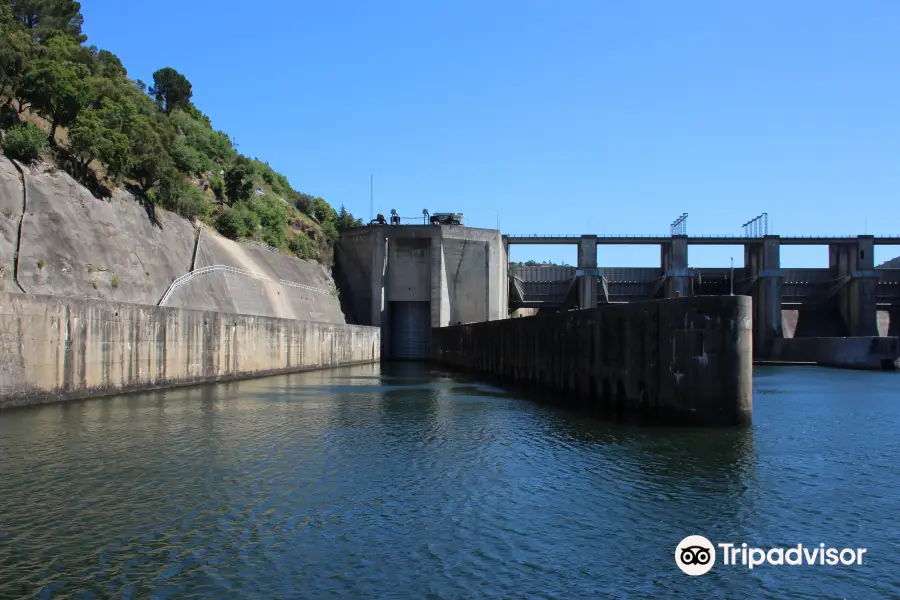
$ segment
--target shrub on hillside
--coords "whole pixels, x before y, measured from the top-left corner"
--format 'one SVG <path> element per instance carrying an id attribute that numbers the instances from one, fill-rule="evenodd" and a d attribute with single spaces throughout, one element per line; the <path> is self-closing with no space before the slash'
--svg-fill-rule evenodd
<path id="1" fill-rule="evenodd" d="M 2 149 L 8 157 L 27 163 L 31 163 L 39 158 L 46 147 L 48 137 L 45 131 L 35 124 L 28 123 L 23 125 L 18 125 L 10 129 L 3 138 Z"/>
<path id="2" fill-rule="evenodd" d="M 240 206 L 229 208 L 219 215 L 216 221 L 215 226 L 218 231 L 227 237 L 234 240 L 251 236 L 259 229 L 260 224 L 259 217 L 245 206 L 241 205 Z"/>
<path id="3" fill-rule="evenodd" d="M 293 237 L 289 240 L 288 245 L 290 251 L 299 258 L 308 259 L 312 259 L 316 258 L 318 252 L 317 251 L 316 245 L 308 236 L 301 234 Z"/>

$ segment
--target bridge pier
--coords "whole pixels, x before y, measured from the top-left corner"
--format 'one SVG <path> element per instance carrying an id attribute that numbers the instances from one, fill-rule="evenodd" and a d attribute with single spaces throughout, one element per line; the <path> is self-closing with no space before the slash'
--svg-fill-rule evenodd
<path id="1" fill-rule="evenodd" d="M 585 309 L 597 308 L 597 298 L 598 294 L 596 273 L 597 265 L 597 235 L 582 235 L 578 247 L 578 256 L 577 265 L 578 271 L 587 270 L 578 276 L 579 309 Z"/>
<path id="2" fill-rule="evenodd" d="M 666 298 L 691 296 L 690 277 L 688 266 L 688 252 L 687 235 L 673 235 L 670 240 L 661 244 L 661 263 L 662 273 L 665 278 L 664 291 Z"/>
<path id="3" fill-rule="evenodd" d="M 765 358 L 771 351 L 774 340 L 784 338 L 781 312 L 783 277 L 780 267 L 780 236 L 769 235 L 764 237 L 762 243 L 744 244 L 744 269 L 749 281 L 749 294 L 752 298 L 753 334 L 753 350 L 754 358 Z"/>
<path id="4" fill-rule="evenodd" d="M 858 236 L 856 243 L 837 243 L 829 245 L 829 267 L 837 280 L 835 298 L 839 312 L 845 324 L 849 336 L 878 336 L 877 317 L 877 287 L 879 276 L 874 264 L 874 236 Z"/>

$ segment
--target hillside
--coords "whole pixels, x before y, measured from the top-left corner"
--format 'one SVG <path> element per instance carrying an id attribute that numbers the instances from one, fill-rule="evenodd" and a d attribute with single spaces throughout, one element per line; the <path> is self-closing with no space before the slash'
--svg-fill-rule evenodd
<path id="1" fill-rule="evenodd" d="M 79 3 L 71 0 L 42 0 L 0 5 L 0 130 L 4 154 L 25 164 L 49 161 L 78 181 L 97 198 L 109 199 L 126 192 L 141 201 L 150 215 L 157 206 L 182 216 L 204 222 L 228 238 L 255 240 L 298 257 L 331 265 L 334 242 L 343 229 L 363 224 L 346 210 L 335 210 L 324 199 L 298 192 L 284 175 L 276 172 L 265 162 L 237 153 L 234 142 L 226 133 L 214 129 L 211 121 L 192 101 L 192 84 L 174 68 L 164 67 L 154 73 L 152 86 L 128 77 L 126 68 L 114 53 L 87 44 Z"/>
<path id="2" fill-rule="evenodd" d="M 100 199 L 52 163 L 40 161 L 20 169 L 0 152 L 0 291 L 73 297 L 152 305 L 163 303 L 167 306 L 333 323 L 346 323 L 329 269 L 316 261 L 300 259 L 264 245 L 229 240 L 195 219 L 191 221 L 160 207 L 148 212 L 147 205 L 125 190 L 115 190 L 108 199 Z"/>
<path id="3" fill-rule="evenodd" d="M 896 257 L 881 264 L 876 268 L 889 268 L 900 269 L 900 257 Z"/>

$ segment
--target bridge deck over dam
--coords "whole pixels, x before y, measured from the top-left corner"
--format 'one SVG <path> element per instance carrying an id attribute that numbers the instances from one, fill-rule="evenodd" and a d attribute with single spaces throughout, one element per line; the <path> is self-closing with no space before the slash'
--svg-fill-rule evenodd
<path id="1" fill-rule="evenodd" d="M 679 236 L 656 234 L 613 234 L 607 235 L 600 234 L 589 236 L 596 238 L 597 244 L 616 245 L 658 245 L 671 242 L 673 237 L 684 237 L 689 245 L 736 245 L 762 243 L 766 237 L 779 237 L 781 245 L 810 245 L 851 244 L 856 243 L 859 237 L 869 237 L 875 245 L 900 245 L 900 236 L 779 236 L 752 237 L 736 235 L 707 235 Z M 566 234 L 508 234 L 504 236 L 508 244 L 533 245 L 578 245 L 585 236 Z"/>

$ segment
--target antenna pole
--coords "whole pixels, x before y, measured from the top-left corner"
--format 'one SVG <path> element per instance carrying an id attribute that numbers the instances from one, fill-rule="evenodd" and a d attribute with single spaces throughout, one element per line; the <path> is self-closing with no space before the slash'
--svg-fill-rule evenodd
<path id="1" fill-rule="evenodd" d="M 370 221 L 374 219 L 374 206 L 373 185 L 373 174 L 370 168 Z"/>

